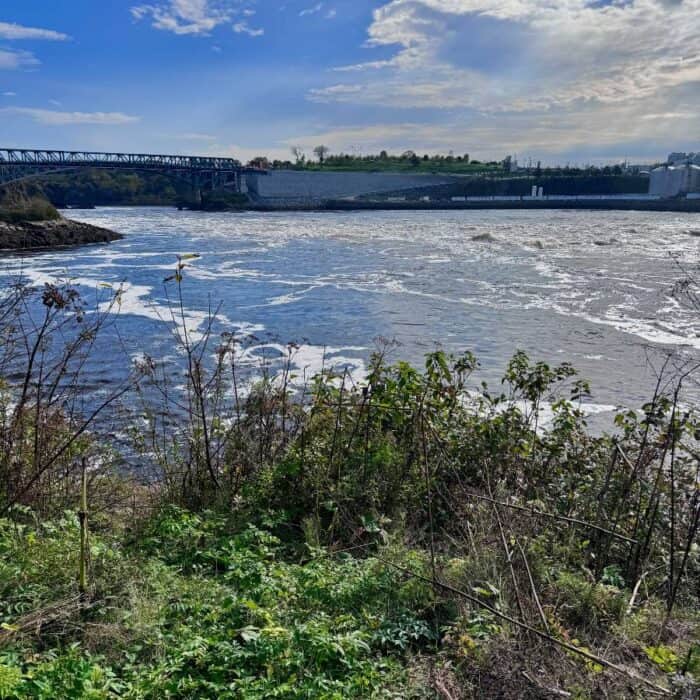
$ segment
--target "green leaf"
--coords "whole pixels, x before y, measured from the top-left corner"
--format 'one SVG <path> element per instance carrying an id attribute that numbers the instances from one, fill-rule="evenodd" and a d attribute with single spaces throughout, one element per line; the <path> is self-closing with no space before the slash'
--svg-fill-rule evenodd
<path id="1" fill-rule="evenodd" d="M 674 673 L 678 668 L 679 659 L 675 652 L 669 647 L 662 645 L 654 647 L 646 647 L 644 650 L 648 658 L 662 670 L 667 673 Z"/>

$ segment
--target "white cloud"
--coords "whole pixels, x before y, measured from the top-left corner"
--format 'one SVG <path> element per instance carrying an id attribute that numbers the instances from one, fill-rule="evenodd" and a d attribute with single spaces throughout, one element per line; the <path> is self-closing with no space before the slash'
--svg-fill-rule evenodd
<path id="1" fill-rule="evenodd" d="M 5 97 L 13 97 L 17 96 L 17 93 L 12 91 L 6 91 L 1 94 Z"/>
<path id="2" fill-rule="evenodd" d="M 662 113 L 650 113 L 642 115 L 640 119 L 647 120 L 660 120 L 697 119 L 697 113 L 685 112 L 664 112 Z"/>
<path id="3" fill-rule="evenodd" d="M 381 60 L 379 61 L 374 61 L 336 67 L 331 70 L 338 72 L 356 72 L 374 69 L 386 68 L 395 65 L 395 62 L 391 60 Z"/>
<path id="4" fill-rule="evenodd" d="M 299 15 L 301 17 L 313 15 L 319 13 L 323 8 L 324 4 L 325 3 L 321 2 L 313 6 L 305 9 L 300 12 Z"/>
<path id="5" fill-rule="evenodd" d="M 42 40 L 65 41 L 71 38 L 68 35 L 57 31 L 38 28 L 28 27 L 13 23 L 0 22 L 0 39 L 11 40 Z"/>
<path id="6" fill-rule="evenodd" d="M 40 61 L 30 52 L 26 51 L 17 51 L 0 48 L 0 70 L 15 70 L 25 68 L 34 67 L 40 65 Z"/>
<path id="7" fill-rule="evenodd" d="M 153 27 L 160 30 L 169 31 L 178 35 L 207 35 L 217 27 L 230 21 L 234 13 L 230 3 L 221 3 L 214 0 L 170 0 L 156 4 L 135 6 L 131 8 L 131 14 L 137 20 L 141 20 L 147 17 L 151 18 Z"/>
<path id="8" fill-rule="evenodd" d="M 0 108 L 0 112 L 21 116 L 25 116 L 42 125 L 49 126 L 84 125 L 124 125 L 140 121 L 140 117 L 117 112 L 110 113 L 100 112 L 72 112 L 56 111 L 36 108 L 18 107 Z"/>
<path id="9" fill-rule="evenodd" d="M 361 84 L 337 84 L 320 89 L 312 89 L 309 94 L 310 100 L 318 102 L 325 102 L 344 101 L 348 102 L 361 101 L 366 98 L 362 96 L 366 88 Z"/>
<path id="10" fill-rule="evenodd" d="M 264 29 L 260 28 L 253 28 L 248 25 L 248 23 L 243 21 L 244 22 L 239 22 L 233 25 L 233 32 L 241 34 L 241 33 L 246 34 L 252 37 L 258 37 L 264 35 Z"/>
<path id="11" fill-rule="evenodd" d="M 337 15 L 337 10 L 335 9 L 329 9 L 325 16 L 326 19 L 334 19 Z"/>
<path id="12" fill-rule="evenodd" d="M 202 133 L 196 132 L 188 132 L 184 133 L 178 134 L 176 136 L 179 140 L 190 141 L 201 141 L 208 142 L 215 141 L 216 137 L 209 134 Z"/>

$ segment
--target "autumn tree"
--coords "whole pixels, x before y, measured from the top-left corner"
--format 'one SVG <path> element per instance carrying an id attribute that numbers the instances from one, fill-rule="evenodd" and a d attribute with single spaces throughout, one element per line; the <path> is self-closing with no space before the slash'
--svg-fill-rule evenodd
<path id="1" fill-rule="evenodd" d="M 323 164 L 330 149 L 324 145 L 320 145 L 314 148 L 314 153 L 318 159 L 320 164 Z"/>

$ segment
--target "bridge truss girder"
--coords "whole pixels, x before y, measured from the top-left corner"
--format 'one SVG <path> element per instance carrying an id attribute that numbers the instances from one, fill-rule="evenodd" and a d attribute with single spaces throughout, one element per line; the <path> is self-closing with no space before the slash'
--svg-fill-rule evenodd
<path id="1" fill-rule="evenodd" d="M 136 172 L 152 172 L 187 183 L 191 188 L 196 199 L 200 200 L 204 192 L 220 189 L 228 189 L 240 193 L 244 191 L 244 175 L 257 174 L 267 174 L 262 170 L 245 167 L 237 160 L 230 158 L 143 154 L 81 152 L 83 151 L 59 151 L 16 149 L 0 149 L 0 186 L 52 174 L 91 169 Z"/>

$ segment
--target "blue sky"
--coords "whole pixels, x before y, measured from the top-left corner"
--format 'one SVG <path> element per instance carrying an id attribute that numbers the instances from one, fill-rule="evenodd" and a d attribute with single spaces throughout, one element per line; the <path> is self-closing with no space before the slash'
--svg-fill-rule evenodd
<path id="1" fill-rule="evenodd" d="M 0 18 L 0 146 L 222 154 L 247 159 L 259 154 L 287 158 L 293 145 L 308 151 L 321 142 L 335 151 L 368 153 L 382 149 L 469 153 L 474 157 L 500 158 L 509 153 L 546 162 L 592 162 L 658 159 L 671 150 L 700 150 L 700 0 L 279 0 L 3 0 Z"/>

